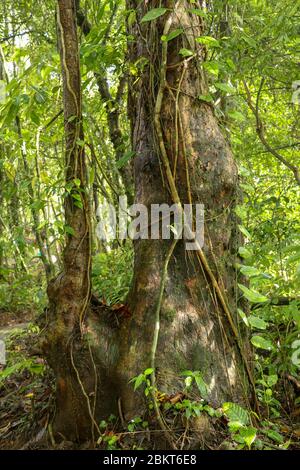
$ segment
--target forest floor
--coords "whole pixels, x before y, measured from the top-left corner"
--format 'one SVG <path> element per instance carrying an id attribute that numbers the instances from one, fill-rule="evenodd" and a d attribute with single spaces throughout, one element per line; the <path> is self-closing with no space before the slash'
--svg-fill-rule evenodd
<path id="1" fill-rule="evenodd" d="M 21 328 L 27 324 L 32 320 L 32 314 L 30 311 L 26 311 L 21 313 L 19 312 L 15 314 L 11 312 L 3 310 L 1 310 L 0 313 L 0 330 L 1 332 L 5 331 L 9 331 L 9 329 L 16 327 Z"/>
<path id="2" fill-rule="evenodd" d="M 34 448 L 34 444 L 41 441 L 47 430 L 49 417 L 52 412 L 53 380 L 50 372 L 40 357 L 33 355 L 33 347 L 37 334 L 37 329 L 30 323 L 33 318 L 31 311 L 15 314 L 3 311 L 0 316 L 0 339 L 5 341 L 7 361 L 6 366 L 0 365 L 1 376 L 0 381 L 0 414 L 1 418 L 0 435 L 0 449 L 19 449 Z"/>
<path id="3" fill-rule="evenodd" d="M 0 449 L 73 449 L 78 448 L 83 449 L 91 447 L 89 442 L 79 447 L 63 439 L 59 444 L 53 438 L 51 423 L 55 412 L 54 395 L 54 379 L 50 370 L 35 348 L 39 332 L 38 328 L 34 324 L 33 315 L 29 312 L 14 315 L 10 312 L 1 312 L 0 319 L 0 339 L 5 341 L 7 356 L 7 366 L 0 365 Z M 276 422 L 276 428 L 282 437 L 282 441 L 275 442 L 279 439 L 277 431 L 268 430 L 269 435 L 263 431 L 260 438 L 264 444 L 264 448 L 272 449 L 280 447 L 284 450 L 284 443 L 289 441 L 288 449 L 300 449 L 300 407 L 291 415 L 284 413 Z M 117 441 L 117 448 L 147 448 L 152 445 L 150 436 L 152 431 L 137 443 L 135 433 L 129 433 L 130 423 L 127 429 L 120 432 L 112 426 L 103 431 L 103 439 L 98 448 L 110 448 L 109 441 Z M 227 430 L 227 421 L 217 424 L 222 435 L 221 440 L 217 439 L 213 448 L 220 449 L 220 441 L 229 445 L 229 449 L 234 448 Z"/>

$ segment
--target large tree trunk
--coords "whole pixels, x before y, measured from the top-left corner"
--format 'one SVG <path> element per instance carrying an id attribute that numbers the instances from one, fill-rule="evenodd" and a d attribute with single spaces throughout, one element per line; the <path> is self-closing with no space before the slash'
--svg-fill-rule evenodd
<path id="1" fill-rule="evenodd" d="M 129 108 L 132 124 L 133 149 L 136 153 L 135 168 L 136 202 L 148 206 L 155 203 L 174 202 L 179 195 L 181 203 L 203 203 L 205 207 L 205 243 L 202 251 L 185 252 L 184 241 L 179 242 L 170 261 L 160 316 L 160 332 L 155 362 L 158 388 L 168 393 L 176 393 L 180 388 L 179 373 L 186 369 L 200 371 L 208 385 L 210 404 L 220 406 L 225 400 L 247 403 L 249 390 L 248 383 L 252 368 L 245 364 L 247 357 L 240 340 L 236 316 L 237 285 L 234 266 L 236 249 L 236 223 L 233 211 L 237 192 L 237 170 L 229 147 L 220 131 L 212 108 L 197 97 L 208 92 L 201 64 L 205 51 L 194 39 L 203 34 L 202 18 L 189 12 L 190 2 L 163 2 L 171 10 L 155 21 L 141 23 L 141 18 L 157 4 L 153 0 L 137 9 L 137 21 L 130 31 L 134 39 L 129 46 L 132 63 L 144 56 L 148 61 L 137 81 L 135 76 L 130 88 Z M 120 352 L 118 367 L 123 407 L 126 417 L 136 414 L 139 405 L 128 383 L 128 379 L 150 366 L 150 353 L 153 342 L 155 315 L 164 263 L 171 242 L 148 240 L 135 241 L 135 257 L 134 280 L 129 299 L 131 319 L 122 325 Z M 161 41 L 161 36 L 180 28 L 184 30 L 181 35 L 167 43 Z M 174 194 L 164 159 L 166 153 L 177 189 Z M 196 52 L 193 58 L 184 59 L 179 53 L 182 47 Z M 135 8 L 135 2 L 128 0 L 128 10 Z M 162 92 L 162 105 L 157 104 Z M 227 306 L 223 306 L 220 291 Z"/>
<path id="2" fill-rule="evenodd" d="M 136 202 L 144 204 L 148 208 L 155 203 L 203 203 L 205 207 L 205 244 L 196 251 L 186 252 L 184 241 L 179 241 L 174 252 L 170 251 L 171 240 L 136 240 L 135 246 L 134 280 L 128 300 L 129 313 L 114 320 L 117 313 L 109 314 L 105 308 L 91 308 L 86 323 L 89 348 L 82 339 L 76 341 L 75 365 L 70 353 L 89 294 L 89 253 L 87 216 L 84 211 L 75 207 L 70 196 L 66 205 L 66 221 L 75 231 L 75 236 L 68 238 L 64 261 L 65 271 L 49 288 L 51 322 L 48 337 L 48 358 L 58 378 L 56 429 L 72 438 L 74 433 L 81 438 L 94 428 L 93 420 L 103 418 L 111 412 L 117 413 L 117 401 L 121 406 L 126 420 L 142 413 L 143 394 L 135 394 L 129 380 L 154 364 L 157 388 L 171 395 L 183 389 L 180 373 L 186 369 L 200 371 L 208 387 L 208 402 L 217 408 L 225 401 L 249 403 L 251 368 L 247 362 L 247 354 L 241 340 L 236 315 L 237 294 L 235 260 L 237 231 L 233 209 L 237 192 L 237 170 L 229 147 L 221 133 L 212 108 L 197 97 L 208 91 L 201 65 L 205 51 L 195 40 L 203 32 L 202 17 L 188 12 L 190 2 L 163 2 L 170 10 L 154 22 L 141 22 L 141 18 L 158 3 L 153 1 L 139 4 L 136 23 L 130 27 L 129 55 L 133 63 L 142 58 L 146 58 L 138 79 L 135 75 L 130 86 L 129 110 L 132 126 L 132 145 L 135 152 L 135 172 Z M 82 152 L 74 144 L 74 121 L 68 122 L 68 116 L 78 115 L 68 82 L 79 100 L 79 75 L 75 24 L 70 0 L 59 3 L 61 31 L 67 48 L 61 48 L 64 77 L 64 97 L 67 143 L 67 151 L 71 156 L 67 179 L 78 176 L 84 185 L 84 175 L 73 175 L 76 152 L 80 153 L 80 162 L 84 162 Z M 158 305 L 166 258 L 171 255 L 160 309 Z M 161 36 L 181 27 L 185 32 L 167 43 L 161 41 Z M 178 52 L 182 47 L 196 52 L 193 57 L 184 59 Z M 136 7 L 136 1 L 127 0 L 128 11 Z M 157 348 L 154 336 L 160 326 Z M 86 406 L 91 396 L 97 401 Z M 70 72 L 66 80 L 66 67 Z"/>

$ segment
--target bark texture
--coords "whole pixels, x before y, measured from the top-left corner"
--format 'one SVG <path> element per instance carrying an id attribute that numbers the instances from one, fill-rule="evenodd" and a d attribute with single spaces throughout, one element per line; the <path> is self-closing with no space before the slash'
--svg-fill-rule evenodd
<path id="1" fill-rule="evenodd" d="M 232 315 L 235 328 L 239 331 L 236 315 L 236 273 L 234 268 L 236 248 L 236 223 L 233 210 L 237 188 L 237 170 L 229 147 L 220 130 L 212 108 L 197 97 L 207 92 L 206 79 L 201 66 L 206 51 L 196 40 L 203 32 L 202 17 L 189 12 L 190 1 L 162 2 L 169 10 L 155 21 L 140 22 L 144 15 L 157 5 L 157 1 L 139 2 L 137 10 L 137 21 L 129 27 L 129 60 L 139 66 L 139 74 L 134 76 L 130 84 L 129 111 L 132 127 L 132 146 L 135 153 L 135 199 L 149 208 L 151 204 L 173 203 L 161 156 L 161 144 L 164 146 L 180 198 L 182 203 L 203 203 L 205 207 L 205 243 L 203 250 L 215 279 L 223 292 Z M 129 380 L 150 366 L 155 324 L 155 316 L 164 264 L 171 242 L 163 240 L 139 240 L 135 242 L 134 280 L 128 299 L 128 309 L 124 317 L 92 304 L 86 323 L 84 340 L 76 341 L 75 359 L 84 389 L 78 384 L 78 377 L 70 360 L 70 344 L 76 335 L 82 310 L 89 287 L 89 261 L 88 228 L 86 213 L 75 206 L 71 196 L 66 200 L 66 223 L 75 229 L 74 237 L 68 237 L 64 260 L 64 273 L 49 286 L 50 312 L 50 324 L 48 336 L 49 358 L 57 376 L 58 402 L 57 429 L 64 429 L 69 438 L 72 433 L 80 437 L 89 432 L 89 416 L 84 403 L 90 402 L 96 421 L 112 412 L 117 415 L 117 401 L 121 406 L 126 420 L 142 413 L 143 394 L 134 392 Z M 248 380 L 236 338 L 207 270 L 195 252 L 186 252 L 184 241 L 179 241 L 169 263 L 160 316 L 160 330 L 155 360 L 157 388 L 170 395 L 183 389 L 180 373 L 187 369 L 200 371 L 208 387 L 208 401 L 217 408 L 225 401 L 247 402 L 249 393 Z M 66 55 L 61 48 L 64 88 L 65 124 L 70 161 L 67 167 L 67 179 L 73 178 L 77 151 L 83 172 L 78 175 L 84 185 L 84 152 L 73 145 L 77 128 L 67 119 L 75 113 L 81 123 L 68 82 L 80 99 L 79 73 L 76 32 L 72 0 L 58 1 Z M 165 78 L 159 115 L 162 137 L 157 133 L 157 98 L 161 90 L 163 74 Z M 168 42 L 166 50 L 161 35 L 180 29 L 184 30 L 181 34 Z M 185 59 L 178 52 L 183 48 L 192 50 L 194 55 Z M 136 1 L 127 0 L 127 10 L 137 9 Z M 192 7 L 202 7 L 201 1 Z"/>
<path id="2" fill-rule="evenodd" d="M 57 27 L 63 79 L 63 96 L 66 149 L 65 155 L 66 175 L 65 220 L 72 233 L 66 235 L 66 242 L 63 258 L 63 272 L 48 284 L 49 305 L 47 319 L 47 328 L 43 346 L 45 353 L 57 379 L 57 410 L 55 423 L 60 432 L 68 438 L 75 439 L 90 433 L 91 427 L 86 396 L 93 390 L 94 376 L 92 366 L 87 367 L 84 361 L 86 346 L 81 339 L 82 325 L 90 297 L 90 232 L 88 202 L 87 195 L 84 189 L 86 184 L 86 171 L 84 149 L 81 144 L 84 138 L 82 127 L 80 75 L 75 7 L 73 0 L 57 0 Z"/>
<path id="3" fill-rule="evenodd" d="M 170 11 L 155 21 L 141 23 L 141 18 L 152 8 L 157 7 L 156 2 L 148 2 L 137 9 L 137 23 L 129 29 L 134 38 L 128 46 L 132 62 L 145 57 L 145 65 L 140 74 L 139 80 L 134 79 L 130 87 L 129 108 L 132 125 L 133 149 L 136 153 L 135 166 L 136 202 L 149 206 L 155 203 L 172 202 L 166 176 L 161 168 L 158 136 L 154 124 L 154 110 L 161 79 L 160 74 L 163 66 L 161 37 L 166 30 L 165 25 L 169 22 L 168 34 L 182 28 L 183 33 L 168 42 L 165 84 L 160 116 L 164 144 L 182 203 L 203 203 L 205 207 L 205 244 L 203 249 L 215 277 L 226 296 L 228 305 L 235 318 L 236 310 L 236 273 L 234 267 L 236 228 L 233 211 L 237 187 L 237 169 L 229 147 L 220 130 L 212 108 L 197 97 L 207 92 L 207 84 L 201 65 L 205 52 L 203 47 L 195 41 L 203 32 L 202 18 L 189 12 L 190 2 L 169 2 L 163 3 Z M 200 370 L 208 386 L 210 403 L 218 407 L 225 401 L 246 402 L 247 382 L 236 340 L 205 269 L 193 252 L 185 252 L 184 243 L 179 242 L 168 269 L 168 276 L 161 313 L 160 335 L 156 357 L 158 388 L 168 393 L 176 393 L 180 387 L 179 374 L 185 369 Z M 128 379 L 149 366 L 149 353 L 153 339 L 154 317 L 163 265 L 168 243 L 163 241 L 142 240 L 135 243 L 135 261 L 134 280 L 129 299 L 131 319 L 122 325 L 118 371 L 123 385 L 121 393 L 125 413 L 129 418 L 136 413 L 138 405 L 135 396 L 126 384 Z M 193 58 L 184 59 L 179 53 L 182 47 L 196 52 Z M 135 9 L 135 2 L 128 1 L 128 9 Z M 196 6 L 201 9 L 201 2 Z"/>

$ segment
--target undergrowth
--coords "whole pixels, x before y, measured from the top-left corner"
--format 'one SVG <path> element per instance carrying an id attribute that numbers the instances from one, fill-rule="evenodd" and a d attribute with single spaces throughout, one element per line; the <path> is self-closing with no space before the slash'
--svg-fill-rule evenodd
<path id="1" fill-rule="evenodd" d="M 113 249 L 105 253 L 100 253 L 94 256 L 93 260 L 92 277 L 93 290 L 101 299 L 104 303 L 110 306 L 124 301 L 129 290 L 132 277 L 133 255 L 132 248 L 127 246 L 122 248 Z"/>

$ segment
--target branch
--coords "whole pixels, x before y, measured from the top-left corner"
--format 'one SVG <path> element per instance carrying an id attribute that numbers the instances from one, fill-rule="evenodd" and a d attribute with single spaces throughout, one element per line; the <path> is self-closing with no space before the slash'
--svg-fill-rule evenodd
<path id="1" fill-rule="evenodd" d="M 5 37 L 0 38 L 0 43 L 3 43 L 11 39 L 13 39 L 17 37 L 21 37 L 30 33 L 34 32 L 34 30 L 28 30 L 18 33 L 16 33 L 9 35 Z"/>
<path id="2" fill-rule="evenodd" d="M 40 36 L 45 39 L 45 41 L 49 43 L 50 44 L 54 44 L 54 43 L 51 39 L 47 37 L 46 33 L 32 29 L 33 30 L 28 30 L 17 33 L 16 33 L 0 38 L 0 44 L 1 44 L 10 40 L 18 37 L 22 37 L 33 33 Z"/>
<path id="3" fill-rule="evenodd" d="M 300 146 L 300 142 L 295 142 L 295 143 L 283 145 L 277 147 L 273 147 L 273 150 L 281 150 L 288 149 Z M 269 153 L 269 151 L 267 150 L 263 150 L 259 152 L 254 152 L 257 154 L 262 154 Z"/>
<path id="4" fill-rule="evenodd" d="M 297 390 L 300 390 L 300 383 L 295 377 L 290 374 L 287 374 L 286 377 L 290 382 L 292 382 Z"/>
<path id="5" fill-rule="evenodd" d="M 280 306 L 286 306 L 290 304 L 295 301 L 298 302 L 300 302 L 300 297 L 286 297 L 282 296 L 280 297 L 276 297 L 272 298 L 269 300 L 267 305 L 282 307 Z M 251 307 L 251 310 L 255 310 L 259 308 L 264 306 L 265 304 L 258 303 L 254 303 Z"/>
<path id="6" fill-rule="evenodd" d="M 43 130 L 45 130 L 49 128 L 58 118 L 63 112 L 63 110 L 62 108 L 59 112 L 54 115 L 54 117 L 53 117 L 46 123 L 42 129 Z"/>
<path id="7" fill-rule="evenodd" d="M 300 186 L 300 171 L 298 167 L 292 164 L 284 158 L 281 154 L 277 152 L 277 150 L 271 147 L 266 139 L 264 132 L 264 126 L 259 114 L 259 100 L 262 89 L 264 83 L 264 79 L 262 79 L 257 96 L 256 105 L 253 104 L 251 95 L 247 84 L 243 79 L 243 83 L 246 93 L 246 100 L 250 109 L 254 115 L 256 119 L 256 132 L 260 140 L 266 149 L 271 154 L 284 165 L 292 171 L 297 182 Z"/>
<path id="8" fill-rule="evenodd" d="M 296 302 L 300 302 L 300 298 L 294 297 L 296 298 L 289 297 L 285 297 L 281 296 L 283 297 L 274 297 L 274 298 L 270 300 L 270 305 L 275 306 L 284 306 L 288 305 L 293 302 L 296 301 Z"/>

